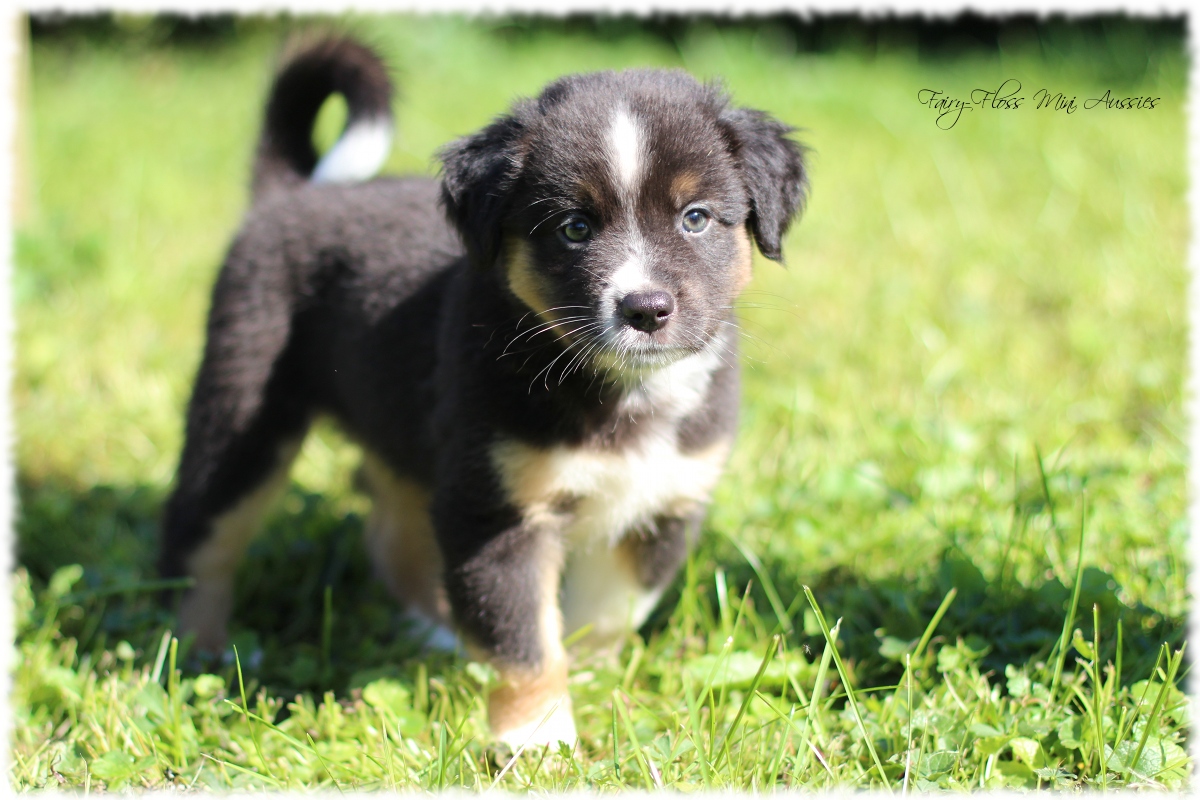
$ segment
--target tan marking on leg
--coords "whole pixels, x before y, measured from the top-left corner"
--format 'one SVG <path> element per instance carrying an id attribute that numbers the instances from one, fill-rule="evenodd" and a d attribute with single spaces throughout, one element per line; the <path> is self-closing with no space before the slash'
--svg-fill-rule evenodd
<path id="1" fill-rule="evenodd" d="M 196 581 L 185 595 L 180 607 L 178 621 L 181 634 L 195 634 L 195 646 L 204 651 L 219 652 L 225 647 L 227 622 L 233 606 L 233 580 L 239 563 L 249 543 L 258 532 L 264 516 L 285 487 L 290 467 L 300 449 L 300 441 L 281 446 L 277 468 L 267 479 L 231 509 L 213 520 L 211 535 L 188 557 L 186 573 Z"/>
<path id="2" fill-rule="evenodd" d="M 574 724 L 572 704 L 567 687 L 568 663 L 565 654 L 552 663 L 548 663 L 536 673 L 519 670 L 498 669 L 500 684 L 491 691 L 488 700 L 488 714 L 490 727 L 497 738 L 515 748 L 524 744 L 539 745 L 551 745 L 561 740 L 573 745 L 577 737 Z"/>
<path id="3" fill-rule="evenodd" d="M 747 229 L 743 226 L 737 230 L 735 234 L 738 250 L 737 259 L 735 263 L 735 297 L 743 291 L 749 283 L 752 277 L 753 249 Z"/>
<path id="4" fill-rule="evenodd" d="M 694 171 L 684 171 L 673 178 L 670 188 L 671 196 L 677 207 L 682 209 L 694 196 L 700 184 L 700 178 Z"/>
<path id="5" fill-rule="evenodd" d="M 552 304 L 547 297 L 544 280 L 537 274 L 533 266 L 532 257 L 528 244 L 520 239 L 513 237 L 506 241 L 505 266 L 509 288 L 538 318 L 548 322 L 553 316 L 545 316 Z"/>
<path id="6" fill-rule="evenodd" d="M 500 679 L 488 698 L 489 725 L 497 738 L 515 748 L 525 744 L 552 744 L 563 741 L 573 744 L 577 738 L 570 697 L 567 688 L 568 662 L 562 643 L 562 619 L 558 600 L 562 561 L 561 541 L 550 530 L 542 536 L 537 558 L 539 577 L 539 609 L 536 620 L 530 622 L 537 625 L 541 656 L 537 665 L 510 665 L 491 659 Z M 488 658 L 487 654 L 475 650 L 476 657 Z"/>
<path id="7" fill-rule="evenodd" d="M 430 493 L 426 488 L 412 481 L 397 477 L 378 457 L 369 453 L 364 456 L 363 471 L 372 499 L 372 509 L 365 529 L 365 542 L 377 573 L 394 597 L 406 606 L 417 610 L 435 624 L 449 625 L 449 606 L 442 581 L 442 560 L 435 537 L 429 509 Z"/>
<path id="8" fill-rule="evenodd" d="M 511 439 L 494 443 L 490 454 L 508 498 L 522 513 L 524 524 L 549 532 L 544 541 L 555 546 L 545 550 L 542 571 L 544 581 L 539 630 L 544 658 L 537 671 L 495 664 L 503 680 L 488 708 L 496 736 L 510 742 L 536 725 L 557 704 L 559 709 L 569 702 L 565 686 L 565 658 L 561 643 L 562 620 L 557 603 L 562 546 L 580 547 L 581 559 L 589 558 L 588 547 L 610 554 L 611 570 L 593 570 L 588 582 L 602 572 L 612 580 L 621 569 L 613 549 L 631 527 L 651 521 L 656 515 L 681 513 L 706 500 L 722 469 L 730 441 L 721 440 L 692 453 L 681 452 L 672 436 L 652 437 L 643 445 L 614 452 L 585 447 L 538 448 Z M 628 627 L 630 621 L 649 612 L 657 598 L 638 597 L 631 614 L 627 613 L 629 596 L 616 592 L 615 612 L 604 623 L 607 631 Z M 598 598 L 609 598 L 600 586 L 576 595 L 577 609 Z M 637 578 L 626 568 L 626 586 L 632 586 Z M 584 610 L 572 611 L 573 620 L 585 618 Z M 592 564 L 583 560 L 580 568 L 586 569 Z M 561 715 L 557 710 L 551 717 L 557 721 Z"/>

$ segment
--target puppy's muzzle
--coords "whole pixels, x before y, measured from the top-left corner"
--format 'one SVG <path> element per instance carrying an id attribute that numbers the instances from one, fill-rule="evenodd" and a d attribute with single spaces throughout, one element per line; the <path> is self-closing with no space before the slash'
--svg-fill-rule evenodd
<path id="1" fill-rule="evenodd" d="M 662 329 L 668 322 L 675 309 L 675 301 L 672 295 L 665 291 L 633 292 L 625 296 L 618 305 L 625 324 L 638 330 L 649 333 Z"/>

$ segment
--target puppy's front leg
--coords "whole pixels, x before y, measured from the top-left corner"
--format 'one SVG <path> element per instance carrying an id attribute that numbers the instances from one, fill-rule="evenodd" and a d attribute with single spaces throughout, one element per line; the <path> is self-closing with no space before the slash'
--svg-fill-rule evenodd
<path id="1" fill-rule="evenodd" d="M 576 735 L 567 683 L 567 659 L 561 640 L 562 627 L 558 591 L 562 562 L 561 533 L 551 514 L 544 519 L 514 519 L 515 514 L 503 513 L 510 524 L 497 520 L 446 519 L 451 515 L 442 513 L 439 529 L 446 566 L 446 589 L 456 618 L 474 658 L 489 662 L 499 674 L 499 685 L 492 690 L 488 702 L 489 723 L 497 738 L 515 748 L 525 744 L 575 743 Z M 494 533 L 480 533 L 491 527 Z"/>

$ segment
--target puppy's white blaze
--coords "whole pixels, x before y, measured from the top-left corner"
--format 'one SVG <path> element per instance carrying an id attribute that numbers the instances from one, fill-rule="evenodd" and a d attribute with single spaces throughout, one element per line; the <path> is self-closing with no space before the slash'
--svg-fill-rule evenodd
<path id="1" fill-rule="evenodd" d="M 356 121 L 348 127 L 334 145 L 320 160 L 310 177 L 313 183 L 350 183 L 366 180 L 374 176 L 383 165 L 390 151 L 393 132 L 391 122 L 386 118 L 375 118 Z"/>
<path id="2" fill-rule="evenodd" d="M 609 131 L 609 141 L 618 187 L 630 191 L 634 189 L 641 170 L 642 160 L 642 136 L 636 121 L 625 108 L 620 108 L 617 113 Z"/>
<path id="3" fill-rule="evenodd" d="M 628 294 L 653 288 L 646 253 L 646 244 L 639 231 L 635 229 L 630 233 L 629 248 L 629 255 L 621 266 L 607 276 L 603 299 L 604 306 L 612 308 L 612 313 L 619 314 L 619 305 Z M 607 336 L 612 343 L 623 331 L 619 329 L 610 329 Z"/>
<path id="4" fill-rule="evenodd" d="M 627 294 L 648 288 L 651 282 L 640 252 L 633 255 L 609 277 L 609 287 L 615 303 L 619 303 Z"/>

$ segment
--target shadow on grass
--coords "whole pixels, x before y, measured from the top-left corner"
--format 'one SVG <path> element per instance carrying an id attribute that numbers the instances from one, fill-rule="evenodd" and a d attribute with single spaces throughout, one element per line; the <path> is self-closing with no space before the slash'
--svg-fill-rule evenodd
<path id="1" fill-rule="evenodd" d="M 292 486 L 281 503 L 286 510 L 272 516 L 262 534 L 251 543 L 239 572 L 230 641 L 237 648 L 249 694 L 264 686 L 272 695 L 290 697 L 299 692 L 345 691 L 388 673 L 413 669 L 423 641 L 399 618 L 398 608 L 372 573 L 362 542 L 363 521 L 355 514 L 340 514 L 331 501 Z M 37 596 L 58 568 L 79 563 L 85 570 L 58 619 L 64 635 L 78 639 L 79 654 L 94 653 L 126 641 L 152 664 L 165 631 L 174 627 L 173 613 L 160 602 L 155 565 L 159 513 L 166 496 L 161 489 L 141 486 L 76 488 L 55 482 L 18 481 L 21 510 L 17 524 L 18 564 L 28 570 Z M 216 672 L 236 687 L 235 665 L 204 663 L 189 655 L 185 644 L 181 659 L 185 669 Z M 433 668 L 448 656 L 422 657 Z"/>
<path id="2" fill-rule="evenodd" d="M 916 574 L 868 580 L 841 567 L 813 576 L 809 584 L 831 625 L 835 618 L 843 619 L 839 642 L 861 686 L 893 684 L 903 676 L 903 657 L 919 639 L 952 588 L 957 593 L 936 629 L 933 642 L 962 640 L 974 652 L 982 653 L 981 668 L 1003 677 L 1007 664 L 1022 665 L 1046 660 L 1060 637 L 1074 587 L 1050 577 L 1032 586 L 1009 580 L 990 581 L 962 550 L 947 546 L 937 559 L 919 569 Z M 1073 629 L 1079 629 L 1085 641 L 1093 641 L 1093 607 L 1098 608 L 1100 617 L 1100 663 L 1116 662 L 1118 621 L 1122 636 L 1122 684 L 1150 677 L 1162 642 L 1178 650 L 1185 636 L 1187 620 L 1170 616 L 1139 602 L 1132 606 L 1120 600 L 1121 587 L 1112 575 L 1095 567 L 1084 567 Z M 799 586 L 795 595 L 780 597 L 790 612 L 796 640 L 820 652 L 824 640 Z M 750 587 L 750 596 L 771 625 L 779 623 L 769 612 L 770 604 L 751 568 L 734 556 L 726 568 L 731 593 Z M 767 575 L 777 586 L 784 586 L 796 569 L 792 565 L 764 563 Z M 1071 648 L 1066 663 L 1070 669 L 1079 654 Z"/>
<path id="3" fill-rule="evenodd" d="M 448 656 L 420 656 L 421 642 L 399 617 L 397 608 L 372 574 L 362 543 L 363 521 L 358 515 L 338 513 L 332 500 L 291 487 L 282 503 L 287 510 L 274 516 L 249 549 L 239 575 L 231 641 L 238 648 L 249 693 L 261 686 L 274 696 L 290 697 L 299 692 L 346 692 L 384 674 L 408 674 L 424 666 L 436 672 Z M 830 621 L 841 616 L 843 652 L 861 686 L 890 684 L 901 676 L 904 647 L 920 637 L 948 590 L 958 594 L 935 632 L 943 640 L 963 639 L 972 650 L 985 653 L 982 665 L 1002 676 L 1006 665 L 1045 659 L 1060 635 L 1072 588 L 1053 578 L 1031 587 L 1012 581 L 991 581 L 959 551 L 948 547 L 938 560 L 919 569 L 917 575 L 868 580 L 839 568 L 809 580 Z M 81 656 L 126 642 L 152 660 L 173 620 L 153 590 L 158 515 L 164 498 L 160 489 L 141 486 L 78 488 L 50 481 L 36 484 L 19 480 L 18 564 L 29 571 L 36 595 L 59 567 L 80 563 L 85 572 L 59 617 L 64 635 L 77 639 Z M 1101 610 L 1102 661 L 1114 660 L 1118 619 L 1123 630 L 1123 682 L 1149 677 L 1161 641 L 1180 646 L 1186 622 L 1142 605 L 1122 603 L 1115 579 L 1097 568 L 1084 570 L 1076 625 L 1090 641 L 1093 604 Z M 768 626 L 777 624 L 757 578 L 743 559 L 724 558 L 731 595 L 749 589 L 759 615 Z M 824 649 L 802 596 L 783 594 L 782 600 L 790 609 L 794 644 Z M 680 579 L 642 631 L 648 637 L 663 635 L 681 590 Z M 777 586 L 786 586 L 795 566 L 768 562 L 762 566 Z M 700 545 L 701 575 L 711 577 L 715 541 L 707 537 Z M 237 685 L 232 664 L 206 666 Z"/>

